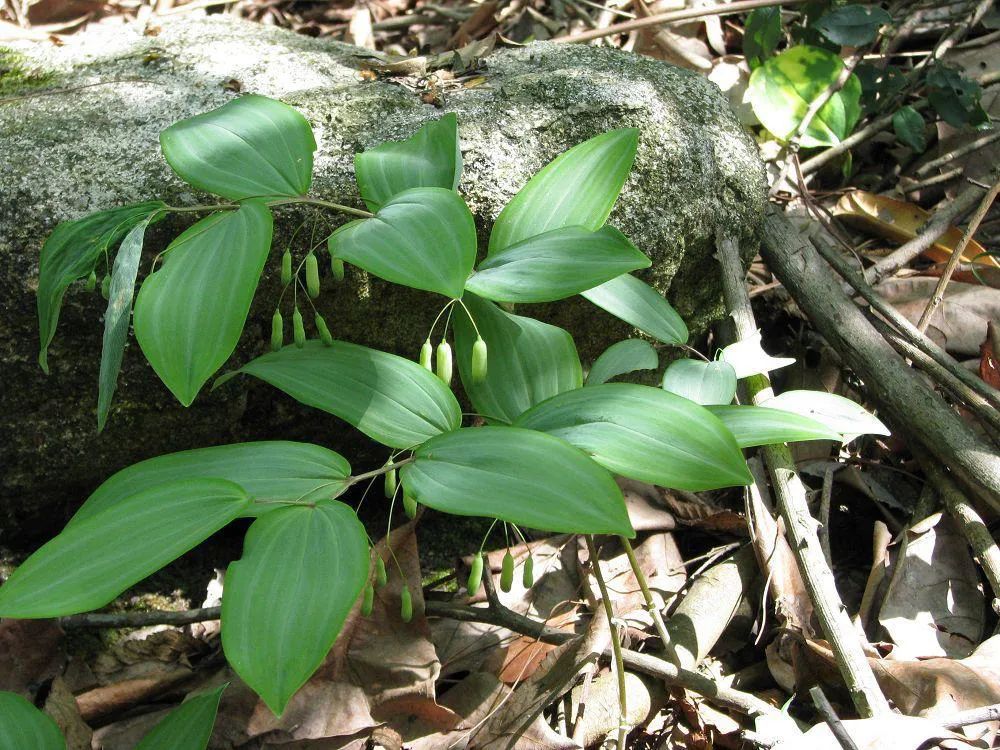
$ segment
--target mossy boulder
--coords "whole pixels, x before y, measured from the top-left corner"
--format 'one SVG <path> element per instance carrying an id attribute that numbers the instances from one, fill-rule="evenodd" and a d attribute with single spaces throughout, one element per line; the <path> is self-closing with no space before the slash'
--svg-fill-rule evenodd
<path id="1" fill-rule="evenodd" d="M 96 27 L 60 46 L 27 46 L 9 54 L 27 87 L 0 98 L 0 291 L 5 311 L 0 323 L 0 466 L 0 546 L 12 544 L 15 528 L 30 536 L 47 534 L 113 471 L 141 459 L 169 451 L 239 440 L 281 437 L 326 443 L 353 459 L 372 450 L 363 436 L 329 416 L 306 409 L 265 385 L 241 379 L 201 395 L 187 410 L 175 402 L 132 343 L 127 350 L 115 406 L 104 435 L 95 434 L 95 403 L 104 301 L 77 284 L 68 293 L 45 377 L 36 364 L 38 338 L 34 296 L 39 248 L 56 223 L 96 210 L 158 196 L 176 206 L 207 201 L 170 172 L 159 151 L 157 133 L 176 120 L 211 109 L 246 91 L 279 98 L 304 112 L 318 139 L 313 195 L 355 204 L 353 154 L 387 140 L 401 139 L 444 112 L 457 112 L 465 167 L 460 188 L 476 217 L 482 239 L 505 203 L 532 174 L 563 150 L 605 130 L 631 125 L 641 131 L 637 161 L 611 220 L 654 260 L 644 278 L 667 295 L 696 332 L 722 312 L 713 241 L 716 226 L 726 225 L 745 241 L 748 252 L 764 207 L 764 173 L 755 148 L 712 83 L 690 72 L 608 48 L 539 44 L 489 55 L 475 75 L 399 76 L 370 73 L 371 58 L 365 50 L 221 17 L 172 21 L 154 29 Z M 380 282 L 350 268 L 344 284 L 327 279 L 317 305 L 337 337 L 415 357 L 441 300 Z M 276 296 L 278 257 L 296 226 L 314 215 L 297 209 L 278 213 L 274 256 L 233 361 L 235 365 L 264 352 Z M 629 329 L 580 299 L 529 310 L 574 332 L 585 364 Z M 146 232 L 150 257 L 194 219 L 176 214 Z M 345 219 L 328 213 L 317 224 L 317 234 Z M 51 90 L 40 96 L 36 80 Z"/>

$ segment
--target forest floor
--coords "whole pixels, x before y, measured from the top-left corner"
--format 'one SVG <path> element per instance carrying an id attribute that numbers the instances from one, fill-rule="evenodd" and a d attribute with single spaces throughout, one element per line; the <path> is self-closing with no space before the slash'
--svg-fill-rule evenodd
<path id="1" fill-rule="evenodd" d="M 842 747 L 1000 747 L 1000 550 L 1000 442 L 1000 211 L 994 207 L 1000 159 L 1000 18 L 990 1 L 883 2 L 890 23 L 875 15 L 831 19 L 829 2 L 788 2 L 777 17 L 749 10 L 779 3 L 616 0 L 387 0 L 314 2 L 303 0 L 5 0 L 0 8 L 0 38 L 57 39 L 100 23 L 143 22 L 183 13 L 226 13 L 368 48 L 388 65 L 418 56 L 452 55 L 471 68 L 494 47 L 550 39 L 608 45 L 689 68 L 717 82 L 757 141 L 768 167 L 771 206 L 760 251 L 742 285 L 729 283 L 725 301 L 746 334 L 760 327 L 767 352 L 796 361 L 772 373 L 774 391 L 813 389 L 848 396 L 884 418 L 894 434 L 859 438 L 843 446 L 816 441 L 752 457 L 760 491 L 676 492 L 630 482 L 624 488 L 639 538 L 635 551 L 675 649 L 667 655 L 625 553 L 610 537 L 597 552 L 618 614 L 613 624 L 625 643 L 626 715 L 622 717 L 607 620 L 601 618 L 591 549 L 566 536 L 506 541 L 520 568 L 530 548 L 537 583 L 497 592 L 492 583 L 507 547 L 493 535 L 485 590 L 467 593 L 462 583 L 487 525 L 429 513 L 392 531 L 392 547 L 406 578 L 422 585 L 423 612 L 406 628 L 391 607 L 394 582 L 380 596 L 370 625 L 351 617 L 346 630 L 347 669 L 318 672 L 280 722 L 253 709 L 250 691 L 234 685 L 224 700 L 212 747 L 362 748 L 593 747 L 612 742 L 624 721 L 630 748 Z M 223 680 L 217 611 L 221 583 L 205 573 L 239 547 L 236 531 L 209 553 L 196 551 L 117 602 L 108 619 L 0 623 L 0 689 L 35 691 L 76 748 L 127 748 L 184 696 Z M 803 44 L 841 60 L 831 77 L 793 82 L 801 106 L 788 125 L 751 83 L 751 70 Z M 856 122 L 837 121 L 856 79 L 861 87 Z M 721 338 L 715 331 L 693 344 L 711 359 Z M 417 78 L 429 97 L 435 96 L 442 71 Z"/>

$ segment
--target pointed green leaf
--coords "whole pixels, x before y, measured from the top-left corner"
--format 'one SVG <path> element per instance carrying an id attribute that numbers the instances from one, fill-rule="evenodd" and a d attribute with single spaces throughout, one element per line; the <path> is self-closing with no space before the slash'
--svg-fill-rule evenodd
<path id="1" fill-rule="evenodd" d="M 559 395 L 529 410 L 517 420 L 516 426 L 542 431 L 557 436 L 578 447 L 607 469 L 627 477 L 676 489 L 701 490 L 748 484 L 751 478 L 740 449 L 729 430 L 704 407 L 658 388 L 622 383 L 612 383 L 580 389 Z"/>
<path id="2" fill-rule="evenodd" d="M 532 430 L 498 426 L 462 429 L 431 439 L 414 452 L 415 461 L 400 468 L 400 476 L 406 492 L 417 502 L 442 511 L 460 515 L 494 517 L 511 523 L 554 532 L 634 535 L 620 490 L 609 473 L 590 460 L 585 454 L 560 439 Z"/>
<path id="3" fill-rule="evenodd" d="M 733 434 L 739 446 L 743 448 L 780 443 L 814 440 L 841 440 L 840 433 L 815 420 L 790 412 L 749 405 L 717 405 L 707 407 Z"/>
<path id="4" fill-rule="evenodd" d="M 892 18 L 888 12 L 874 5 L 851 4 L 835 8 L 826 13 L 816 21 L 813 27 L 831 41 L 842 46 L 858 47 L 873 42 L 878 34 L 879 28 L 892 22 Z"/>
<path id="5" fill-rule="evenodd" d="M 39 364 L 48 373 L 47 355 L 49 346 L 54 336 L 65 291 L 75 281 L 89 275 L 102 255 L 112 249 L 116 243 L 137 225 L 159 214 L 166 205 L 161 201 L 151 201 L 94 213 L 77 220 L 59 223 L 45 243 L 40 254 L 37 296 L 40 342 Z"/>
<path id="6" fill-rule="evenodd" d="M 922 153 L 926 150 L 927 142 L 925 131 L 926 124 L 922 115 L 913 106 L 903 106 L 893 115 L 892 122 L 895 135 L 900 142 L 918 153 Z"/>
<path id="7" fill-rule="evenodd" d="M 183 405 L 190 405 L 203 385 L 230 356 L 238 343 L 271 243 L 272 219 L 270 212 L 262 202 L 246 202 L 238 211 L 214 214 L 198 222 L 183 233 L 166 248 L 163 265 L 143 282 L 135 303 L 134 322 L 136 337 L 145 355 L 161 379 Z"/>
<path id="8" fill-rule="evenodd" d="M 605 226 L 595 232 L 575 226 L 557 229 L 526 239 L 490 255 L 466 282 L 466 289 L 482 297 L 498 301 L 523 303 L 544 302 L 562 299 L 592 288 L 618 276 L 650 265 L 650 260 L 632 245 L 622 233 L 612 227 Z"/>
<path id="9" fill-rule="evenodd" d="M 748 14 L 745 26 L 743 41 L 743 52 L 748 64 L 751 69 L 755 69 L 765 60 L 773 55 L 776 48 L 782 37 L 781 7 L 763 7 L 755 9 Z"/>
<path id="10" fill-rule="evenodd" d="M 19 566 L 0 589 L 0 617 L 31 618 L 57 617 L 91 610 L 105 605 L 128 588 L 186 552 L 243 513 L 250 501 L 244 490 L 234 483 L 218 479 L 187 479 L 159 485 L 133 495 L 116 505 L 68 527 Z"/>
<path id="11" fill-rule="evenodd" d="M 53 719 L 41 711 L 21 696 L 12 692 L 0 691 L 0 748 L 7 750 L 66 750 L 66 743 L 59 728 Z"/>
<path id="12" fill-rule="evenodd" d="M 154 486 L 186 478 L 220 478 L 236 483 L 253 499 L 271 501 L 313 501 L 336 494 L 344 485 L 351 472 L 350 464 L 338 453 L 314 444 L 288 441 L 263 441 L 223 445 L 184 451 L 155 457 L 122 469 L 97 488 L 69 521 L 68 528 L 124 501 L 134 495 Z M 246 510 L 245 515 L 257 516 L 279 507 L 271 504 L 252 504 Z"/>
<path id="13" fill-rule="evenodd" d="M 456 114 L 448 113 L 439 119 L 426 124 L 405 141 L 385 143 L 355 156 L 355 170 L 359 191 L 370 211 L 376 211 L 398 194 L 408 189 L 418 187 L 437 187 L 453 190 L 457 189 L 462 171 L 462 157 L 458 139 Z"/>
<path id="14" fill-rule="evenodd" d="M 225 683 L 214 690 L 188 698 L 181 706 L 172 711 L 141 739 L 135 750 L 205 750 L 211 737 L 222 693 L 229 684 Z"/>
<path id="15" fill-rule="evenodd" d="M 731 364 L 723 361 L 706 362 L 689 359 L 682 359 L 671 363 L 665 371 L 662 383 L 663 389 L 702 405 L 725 404 L 731 403 L 736 394 L 737 378 L 736 373 Z"/>
<path id="16" fill-rule="evenodd" d="M 836 55 L 826 50 L 806 45 L 797 45 L 766 61 L 751 74 L 749 91 L 754 112 L 762 124 L 781 141 L 791 138 L 813 103 L 836 83 L 843 69 L 843 61 Z M 803 133 L 800 144 L 807 148 L 836 145 L 849 135 L 860 117 L 861 84 L 857 76 L 852 73 L 845 84 L 820 109 Z"/>
<path id="17" fill-rule="evenodd" d="M 492 303 L 467 292 L 463 299 L 487 345 L 489 360 L 486 378 L 478 383 L 472 376 L 472 351 L 476 338 L 476 331 L 463 309 L 456 309 L 453 319 L 459 371 L 465 390 L 478 413 L 490 419 L 511 422 L 532 406 L 561 392 L 578 388 L 582 385 L 582 369 L 573 339 L 565 330 L 534 319 L 505 312 Z"/>
<path id="18" fill-rule="evenodd" d="M 625 274 L 594 288 L 582 292 L 582 296 L 594 304 L 659 341 L 669 344 L 685 344 L 689 335 L 686 325 L 681 317 L 659 292 L 633 276 Z"/>
<path id="19" fill-rule="evenodd" d="M 317 341 L 310 341 L 301 349 L 291 345 L 254 359 L 241 369 L 220 378 L 218 386 L 239 372 L 260 378 L 305 404 L 338 416 L 379 442 L 395 448 L 413 447 L 438 434 L 456 429 L 461 423 L 461 409 L 453 394 L 438 378 L 415 362 L 398 356 L 341 341 L 335 341 L 329 346 Z"/>
<path id="20" fill-rule="evenodd" d="M 493 226 L 489 243 L 489 255 L 505 249 L 527 238 L 556 229 L 579 225 L 594 232 L 604 225 L 618 197 L 634 161 L 638 140 L 638 130 L 627 128 L 603 133 L 566 151 L 533 176 L 501 212 Z"/>
<path id="21" fill-rule="evenodd" d="M 115 260 L 111 279 L 108 306 L 106 311 L 99 379 L 99 390 L 97 414 L 98 432 L 104 429 L 116 386 L 130 323 L 135 286 L 143 245 L 145 230 L 155 215 L 151 215 L 134 227 L 124 239 Z"/>
<path id="22" fill-rule="evenodd" d="M 310 125 L 297 110 L 278 101 L 257 95 L 245 95 L 209 112 L 177 122 L 160 133 L 160 143 L 166 161 L 179 176 L 194 187 L 234 200 L 305 195 L 309 189 L 312 177 L 313 155 L 316 145 Z"/>
<path id="23" fill-rule="evenodd" d="M 312 506 L 288 506 L 256 519 L 248 532 L 242 558 L 228 567 L 222 606 L 222 642 L 226 658 L 238 675 L 262 698 L 274 713 L 280 716 L 290 698 L 323 662 L 369 575 L 369 551 L 366 532 L 353 510 L 339 501 L 323 500 Z"/>
<path id="24" fill-rule="evenodd" d="M 351 263 L 388 281 L 456 298 L 460 296 L 475 261 L 477 239 L 474 219 L 462 198 L 454 191 L 442 188 L 427 187 L 409 189 L 395 196 L 383 206 L 373 218 L 353 221 L 338 229 L 329 239 L 328 246 L 332 256 Z"/>
<path id="25" fill-rule="evenodd" d="M 877 418 L 854 401 L 832 393 L 808 390 L 791 390 L 758 404 L 763 408 L 769 408 L 792 412 L 812 419 L 839 433 L 847 440 L 861 434 L 890 435 L 890 430 Z"/>
<path id="26" fill-rule="evenodd" d="M 618 376 L 638 370 L 649 370 L 656 369 L 659 364 L 659 357 L 654 347 L 646 341 L 639 339 L 629 339 L 618 342 L 609 347 L 600 355 L 591 368 L 586 380 L 586 386 L 600 385 Z"/>

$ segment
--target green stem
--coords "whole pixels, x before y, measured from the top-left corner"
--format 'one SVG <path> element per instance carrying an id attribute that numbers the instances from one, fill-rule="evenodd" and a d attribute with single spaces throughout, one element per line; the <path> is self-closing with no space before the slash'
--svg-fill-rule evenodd
<path id="1" fill-rule="evenodd" d="M 593 535 L 587 534 L 585 538 L 592 567 L 601 593 L 602 601 L 611 632 L 611 640 L 618 685 L 620 717 L 617 738 L 617 750 L 625 750 L 625 742 L 627 731 L 627 710 L 626 683 L 621 645 L 614 624 L 614 614 L 607 586 L 600 565 L 596 546 Z"/>
<path id="2" fill-rule="evenodd" d="M 346 486 L 351 486 L 359 482 L 382 475 L 406 465 L 414 461 L 414 457 L 411 456 L 400 461 L 383 465 L 378 469 L 367 472 L 357 475 L 350 476 L 346 481 Z"/>
<path id="3" fill-rule="evenodd" d="M 295 198 L 278 199 L 265 202 L 268 207 L 276 207 L 286 205 L 295 205 L 300 204 L 318 206 L 327 208 L 351 215 L 366 218 L 370 218 L 375 215 L 365 210 L 315 198 L 303 197 L 293 197 Z M 205 204 L 179 207 L 169 206 L 164 210 L 171 212 L 180 213 L 202 212 L 228 210 L 235 210 L 240 208 L 239 204 L 231 203 Z"/>
<path id="4" fill-rule="evenodd" d="M 620 539 L 633 572 L 637 580 L 645 602 L 647 611 L 651 616 L 656 630 L 664 646 L 667 653 L 673 653 L 672 642 L 660 612 L 653 598 L 646 578 L 640 567 L 633 548 L 629 540 L 623 535 Z"/>

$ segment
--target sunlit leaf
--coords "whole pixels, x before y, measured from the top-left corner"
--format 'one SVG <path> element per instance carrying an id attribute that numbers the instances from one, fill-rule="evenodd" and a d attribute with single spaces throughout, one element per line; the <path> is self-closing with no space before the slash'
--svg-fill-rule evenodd
<path id="1" fill-rule="evenodd" d="M 587 291 L 581 295 L 594 304 L 661 342 L 669 344 L 685 344 L 689 335 L 686 325 L 681 317 L 659 292 L 633 276 L 625 274 Z"/>
<path id="2" fill-rule="evenodd" d="M 272 217 L 267 207 L 260 201 L 245 202 L 238 211 L 213 214 L 198 222 L 179 236 L 166 250 L 163 265 L 143 282 L 135 302 L 134 323 L 136 337 L 145 355 L 161 379 L 183 405 L 190 405 L 203 385 L 231 355 L 239 340 L 270 246 L 272 230 Z"/>
<path id="3" fill-rule="evenodd" d="M 718 405 L 707 407 L 733 434 L 739 446 L 743 448 L 772 444 L 812 440 L 841 440 L 840 433 L 815 420 L 790 412 L 747 405 Z"/>
<path id="4" fill-rule="evenodd" d="M 137 493 L 81 522 L 69 526 L 20 565 L 0 589 L 0 617 L 29 618 L 57 617 L 91 610 L 105 605 L 128 588 L 186 552 L 244 512 L 251 501 L 241 487 L 224 479 L 178 479 Z"/>
<path id="5" fill-rule="evenodd" d="M 177 122 L 160 133 L 160 142 L 164 157 L 175 172 L 192 186 L 233 200 L 304 195 L 309 189 L 312 177 L 313 155 L 316 145 L 310 125 L 297 110 L 278 101 L 257 95 L 245 95 L 209 112 Z"/>
<path id="6" fill-rule="evenodd" d="M 475 260 L 477 239 L 474 219 L 462 198 L 455 191 L 436 187 L 410 188 L 396 195 L 381 208 L 374 218 L 353 221 L 338 229 L 329 239 L 328 246 L 332 256 L 354 264 L 385 280 L 419 289 L 435 292 L 454 298 L 460 297 Z"/>
<path id="7" fill-rule="evenodd" d="M 855 402 L 841 396 L 825 392 L 808 390 L 791 390 L 757 404 L 763 408 L 780 409 L 810 418 L 849 439 L 861 434 L 890 435 L 889 429 L 877 418 Z"/>
<path id="8" fill-rule="evenodd" d="M 219 378 L 219 386 L 239 372 L 260 378 L 305 404 L 338 416 L 379 442 L 395 448 L 407 448 L 417 445 L 434 436 L 457 428 L 461 421 L 461 409 L 453 394 L 439 379 L 415 362 L 398 356 L 342 341 L 334 341 L 329 346 L 317 341 L 308 341 L 302 349 L 290 345 L 252 360 L 242 368 Z"/>
<path id="9" fill-rule="evenodd" d="M 7 750 L 66 750 L 66 742 L 54 720 L 34 706 L 21 696 L 12 692 L 0 691 L 0 748 Z"/>
<path id="10" fill-rule="evenodd" d="M 663 389 L 702 405 L 729 404 L 736 394 L 737 376 L 731 364 L 721 361 L 707 362 L 690 359 L 681 359 L 670 364 L 665 371 L 662 383 Z"/>
<path id="11" fill-rule="evenodd" d="M 225 683 L 214 690 L 188 698 L 181 706 L 172 711 L 141 739 L 135 750 L 205 750 L 210 740 L 222 693 L 229 684 Z"/>
<path id="12" fill-rule="evenodd" d="M 228 567 L 222 606 L 222 644 L 228 662 L 240 677 L 257 692 L 273 712 L 280 716 L 288 701 L 322 663 L 369 575 L 369 550 L 364 527 L 349 506 L 329 499 L 312 505 L 287 506 L 258 518 L 248 531 L 242 558 Z"/>
<path id="13" fill-rule="evenodd" d="M 564 391 L 579 388 L 582 384 L 582 368 L 573 339 L 565 330 L 532 318 L 515 315 L 502 310 L 493 303 L 467 292 L 463 299 L 488 347 L 489 363 L 485 380 L 476 383 L 472 377 L 472 351 L 476 337 L 476 331 L 462 308 L 457 309 L 453 316 L 458 366 L 464 388 L 477 412 L 490 419 L 511 422 L 533 405 Z"/>
<path id="14" fill-rule="evenodd" d="M 648 267 L 651 261 L 632 245 L 622 233 L 612 227 L 605 226 L 595 232 L 579 227 L 565 227 L 528 238 L 490 255 L 466 282 L 466 289 L 484 298 L 505 302 L 528 303 L 554 301 L 585 291 L 630 271 Z"/>
<path id="15" fill-rule="evenodd" d="M 654 387 L 620 383 L 611 383 L 564 393 L 534 407 L 519 418 L 514 425 L 553 434 L 578 447 L 607 469 L 627 477 L 677 489 L 701 490 L 748 484 L 751 479 L 740 449 L 729 430 L 708 410 L 689 400 Z"/>
<path id="16" fill-rule="evenodd" d="M 307 502 L 334 495 L 340 490 L 352 471 L 349 463 L 338 453 L 315 444 L 286 441 L 262 441 L 207 447 L 158 456 L 132 465 L 116 473 L 97 488 L 69 521 L 70 527 L 154 486 L 187 478 L 217 478 L 231 481 L 241 486 L 252 499 L 270 501 L 296 501 Z M 260 515 L 279 506 L 271 504 L 261 505 L 253 504 L 246 509 L 246 515 Z"/>
<path id="17" fill-rule="evenodd" d="M 595 231 L 605 224 L 633 164 L 638 142 L 638 130 L 629 128 L 606 132 L 590 139 L 564 152 L 532 177 L 502 211 L 493 226 L 489 243 L 490 255 L 535 235 L 564 227 L 579 226 Z"/>
<path id="18" fill-rule="evenodd" d="M 754 112 L 763 125 L 780 140 L 787 140 L 792 137 L 813 102 L 835 84 L 843 68 L 843 62 L 837 55 L 822 49 L 806 45 L 797 45 L 766 61 L 751 74 L 750 93 Z M 860 116 L 861 83 L 853 72 L 842 88 L 823 105 L 805 129 L 800 142 L 803 147 L 833 146 L 841 142 L 852 131 Z"/>
<path id="19" fill-rule="evenodd" d="M 657 369 L 659 362 L 659 357 L 654 347 L 646 341 L 639 339 L 628 339 L 616 343 L 606 349 L 594 363 L 589 372 L 586 381 L 587 386 L 599 385 L 621 375 L 638 370 L 646 370 Z"/>
<path id="20" fill-rule="evenodd" d="M 520 525 L 554 532 L 619 534 L 634 536 L 621 493 L 610 474 L 588 458 L 584 453 L 559 439 L 540 432 L 510 427 L 464 428 L 435 438 L 416 449 L 414 462 L 400 468 L 400 475 L 407 493 L 420 503 L 452 514 L 493 517 Z"/>
<path id="21" fill-rule="evenodd" d="M 152 215 L 131 229 L 122 242 L 114 263 L 110 287 L 108 306 L 106 311 L 99 379 L 99 392 L 97 413 L 98 431 L 103 431 L 116 387 L 132 313 L 132 304 L 146 227 L 154 217 Z"/>
<path id="22" fill-rule="evenodd" d="M 453 190 L 457 189 L 462 171 L 462 158 L 458 138 L 456 114 L 448 113 L 439 119 L 426 124 L 405 141 L 384 143 L 355 156 L 355 170 L 359 191 L 370 211 L 376 211 L 398 194 L 408 189 L 418 187 L 438 187 Z"/>
<path id="23" fill-rule="evenodd" d="M 90 214 L 78 220 L 63 222 L 57 225 L 42 247 L 39 263 L 37 297 L 40 343 L 39 363 L 44 371 L 48 372 L 47 352 L 55 333 L 64 294 L 70 284 L 89 275 L 105 252 L 110 252 L 117 243 L 137 225 L 159 214 L 166 205 L 161 201 L 150 201 Z"/>

